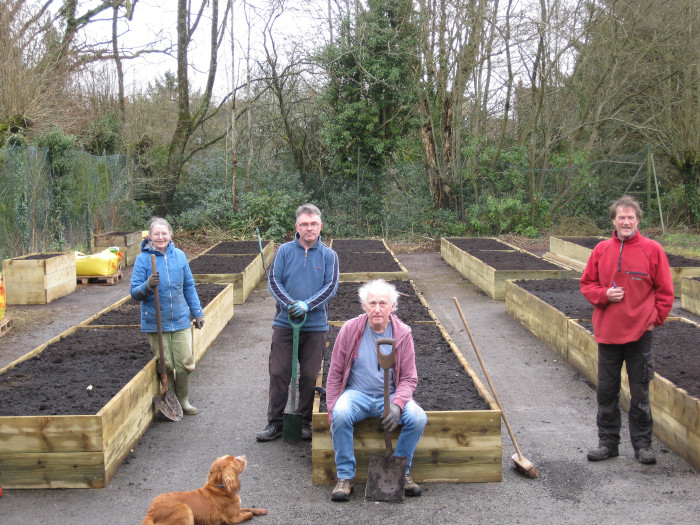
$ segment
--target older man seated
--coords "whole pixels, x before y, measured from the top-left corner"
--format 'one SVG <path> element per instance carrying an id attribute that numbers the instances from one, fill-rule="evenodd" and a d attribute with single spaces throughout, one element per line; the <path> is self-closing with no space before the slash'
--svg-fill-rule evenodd
<path id="1" fill-rule="evenodd" d="M 332 501 L 347 501 L 353 491 L 356 466 L 353 444 L 354 424 L 370 417 L 381 418 L 384 408 L 384 371 L 378 366 L 376 341 L 380 338 L 394 338 L 396 348 L 396 364 L 390 371 L 390 414 L 381 420 L 385 430 L 392 431 L 398 426 L 402 427 L 393 455 L 407 458 L 405 477 L 405 495 L 410 496 L 421 496 L 421 487 L 411 480 L 409 473 L 415 448 L 422 435 L 427 419 L 425 412 L 412 398 L 418 380 L 415 362 L 414 344 L 410 327 L 404 323 L 393 313 L 397 308 L 398 293 L 393 285 L 379 279 L 364 284 L 359 290 L 359 296 L 365 313 L 345 323 L 338 334 L 333 350 L 326 385 L 326 397 L 338 479 L 331 497 Z"/>

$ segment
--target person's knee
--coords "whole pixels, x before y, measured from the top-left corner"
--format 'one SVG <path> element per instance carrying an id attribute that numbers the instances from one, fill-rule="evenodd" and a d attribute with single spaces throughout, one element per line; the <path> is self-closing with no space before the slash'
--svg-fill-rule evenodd
<path id="1" fill-rule="evenodd" d="M 407 403 L 404 408 L 404 417 L 402 419 L 401 424 L 406 428 L 410 428 L 418 430 L 422 432 L 427 423 L 427 413 L 415 403 Z"/>

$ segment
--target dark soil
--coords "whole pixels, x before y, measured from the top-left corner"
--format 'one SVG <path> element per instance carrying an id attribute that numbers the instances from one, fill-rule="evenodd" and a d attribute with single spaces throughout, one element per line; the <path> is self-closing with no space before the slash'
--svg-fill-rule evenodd
<path id="1" fill-rule="evenodd" d="M 362 283 L 352 282 L 340 282 L 336 295 L 328 302 L 328 315 L 330 321 L 344 321 L 361 314 L 363 310 L 357 292 Z M 395 286 L 400 295 L 396 312 L 403 321 L 409 324 L 416 321 L 432 321 L 428 309 L 421 302 L 410 281 L 393 280 L 389 283 Z"/>
<path id="2" fill-rule="evenodd" d="M 560 237 L 562 240 L 585 247 L 591 249 L 595 248 L 597 244 L 606 239 L 604 239 L 597 237 Z"/>
<path id="3" fill-rule="evenodd" d="M 447 238 L 448 241 L 460 249 L 464 251 L 470 252 L 482 250 L 513 250 L 513 247 L 495 239 L 487 238 L 480 238 L 477 237 L 473 238 Z"/>
<path id="4" fill-rule="evenodd" d="M 334 251 L 339 252 L 343 251 L 348 252 L 386 252 L 386 248 L 382 240 L 349 239 L 334 239 L 331 246 Z"/>
<path id="5" fill-rule="evenodd" d="M 256 254 L 260 253 L 260 243 L 257 241 L 222 241 L 210 249 L 206 254 Z M 263 240 L 261 245 L 264 247 L 270 242 Z"/>
<path id="6" fill-rule="evenodd" d="M 470 254 L 497 270 L 563 270 L 563 268 L 531 254 L 523 252 L 495 251 L 481 250 L 483 251 L 470 252 Z"/>
<path id="7" fill-rule="evenodd" d="M 0 375 L 0 416 L 94 415 L 126 385 L 153 357 L 146 335 L 136 328 L 115 328 L 111 329 L 82 329 L 50 345 L 35 357 L 24 361 Z"/>
<path id="8" fill-rule="evenodd" d="M 700 266 L 700 259 L 695 259 L 680 255 L 666 253 L 670 266 L 678 268 L 681 267 L 696 267 Z"/>
<path id="9" fill-rule="evenodd" d="M 382 252 L 346 252 L 340 251 L 338 254 L 340 269 L 340 273 L 378 272 L 398 272 L 402 271 L 399 265 L 390 253 L 386 251 Z"/>
<path id="10" fill-rule="evenodd" d="M 580 279 L 543 279 L 541 280 L 521 280 L 513 281 L 516 285 L 541 299 L 563 313 L 567 317 L 575 319 L 591 319 L 594 307 L 591 304 L 583 295 L 580 291 Z"/>
<path id="11" fill-rule="evenodd" d="M 21 260 L 44 260 L 56 257 L 63 255 L 63 253 L 41 253 L 39 254 L 35 254 L 23 257 L 21 257 Z"/>
<path id="12" fill-rule="evenodd" d="M 219 255 L 207 255 L 205 254 L 193 259 L 189 262 L 192 273 L 197 275 L 210 274 L 229 274 L 242 273 L 250 263 L 254 260 L 257 255 L 233 255 L 229 256 Z"/>
<path id="13" fill-rule="evenodd" d="M 104 313 L 91 322 L 90 325 L 110 325 L 133 326 L 140 326 L 140 302 L 130 299 L 121 305 Z M 226 286 L 225 284 L 211 283 L 197 283 L 196 287 L 202 308 L 209 304 Z"/>
<path id="14" fill-rule="evenodd" d="M 418 377 L 418 384 L 414 394 L 414 399 L 425 411 L 474 410 L 490 410 L 488 403 L 480 396 L 473 382 L 459 362 L 437 326 L 429 323 L 412 325 Z M 328 336 L 328 343 L 324 357 L 323 374 L 323 384 L 325 387 L 333 347 L 340 327 L 331 327 Z M 325 400 L 321 400 L 319 412 L 327 412 Z"/>
<path id="15" fill-rule="evenodd" d="M 700 266 L 700 259 L 696 259 L 680 255 L 667 253 L 668 262 L 671 267 L 695 267 Z M 592 249 L 600 242 L 606 239 L 602 239 L 593 237 L 561 237 L 563 240 Z"/>
<path id="16" fill-rule="evenodd" d="M 670 320 L 663 325 L 654 329 L 652 348 L 654 359 L 654 366 L 655 372 L 686 392 L 693 397 L 700 398 L 700 340 L 700 328 L 693 324 L 680 321 Z M 583 320 L 580 324 L 594 334 L 592 323 Z"/>

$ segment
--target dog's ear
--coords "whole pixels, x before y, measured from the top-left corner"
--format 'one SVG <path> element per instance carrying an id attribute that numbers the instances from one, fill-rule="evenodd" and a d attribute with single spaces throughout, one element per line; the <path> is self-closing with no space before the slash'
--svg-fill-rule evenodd
<path id="1" fill-rule="evenodd" d="M 238 473 L 236 467 L 237 462 L 235 458 L 231 458 L 231 461 L 228 461 L 224 467 L 221 472 L 221 482 L 226 488 L 229 492 L 237 492 L 240 486 L 240 482 L 238 478 Z"/>

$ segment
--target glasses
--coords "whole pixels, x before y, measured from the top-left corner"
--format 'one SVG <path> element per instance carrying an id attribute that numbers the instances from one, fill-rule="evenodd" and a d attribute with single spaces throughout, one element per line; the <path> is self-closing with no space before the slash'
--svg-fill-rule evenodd
<path id="1" fill-rule="evenodd" d="M 306 222 L 302 223 L 298 223 L 297 226 L 302 229 L 307 229 L 311 228 L 312 229 L 316 229 L 320 226 L 319 222 Z"/>

